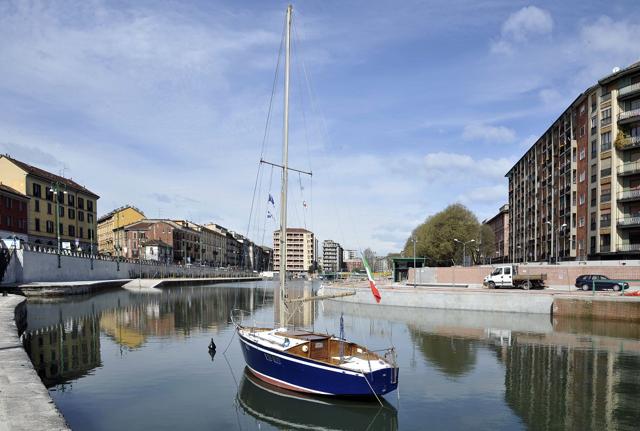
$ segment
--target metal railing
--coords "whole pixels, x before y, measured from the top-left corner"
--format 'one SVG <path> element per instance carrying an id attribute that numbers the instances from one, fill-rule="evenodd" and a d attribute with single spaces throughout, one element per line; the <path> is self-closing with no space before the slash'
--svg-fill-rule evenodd
<path id="1" fill-rule="evenodd" d="M 629 149 L 634 148 L 640 146 L 640 136 L 632 136 L 630 137 L 626 137 L 621 139 L 617 145 L 618 150 L 619 149 Z"/>
<path id="2" fill-rule="evenodd" d="M 640 225 L 640 216 L 634 216 L 633 217 L 629 217 L 619 218 L 616 223 L 620 226 L 627 226 Z"/>
<path id="3" fill-rule="evenodd" d="M 640 243 L 630 243 L 628 244 L 618 244 L 617 249 L 617 251 L 622 252 L 640 252 Z"/>
<path id="4" fill-rule="evenodd" d="M 629 199 L 636 199 L 640 198 L 640 189 L 634 189 L 632 190 L 623 190 L 622 192 L 618 193 L 618 200 Z"/>
<path id="5" fill-rule="evenodd" d="M 638 116 L 640 116 L 640 109 L 635 109 L 633 110 L 625 111 L 618 114 L 618 121 L 619 121 L 631 118 Z"/>
<path id="6" fill-rule="evenodd" d="M 611 220 L 609 219 L 601 219 L 600 222 L 600 227 L 603 228 L 610 227 L 611 225 Z"/>
<path id="7" fill-rule="evenodd" d="M 628 94 L 633 93 L 637 91 L 640 91 L 640 83 L 636 83 L 620 88 L 618 92 L 618 97 L 622 97 Z"/>
<path id="8" fill-rule="evenodd" d="M 631 174 L 640 173 L 640 162 L 633 162 L 631 163 L 625 163 L 617 168 L 617 171 L 618 175 L 627 174 Z"/>

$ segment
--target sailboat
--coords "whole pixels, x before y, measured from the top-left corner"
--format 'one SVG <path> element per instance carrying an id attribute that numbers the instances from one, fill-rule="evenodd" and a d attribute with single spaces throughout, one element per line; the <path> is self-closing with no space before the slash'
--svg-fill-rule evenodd
<path id="1" fill-rule="evenodd" d="M 246 326 L 243 321 L 232 317 L 239 339 L 248 370 L 259 379 L 270 384 L 293 391 L 328 396 L 361 397 L 377 397 L 397 389 L 399 369 L 396 364 L 394 348 L 377 351 L 370 350 L 363 346 L 332 335 L 287 327 L 286 299 L 287 215 L 288 150 L 289 126 L 289 88 L 292 14 L 293 8 L 289 5 L 286 13 L 284 91 L 284 120 L 280 231 L 280 286 L 276 309 L 280 311 L 275 327 Z"/>

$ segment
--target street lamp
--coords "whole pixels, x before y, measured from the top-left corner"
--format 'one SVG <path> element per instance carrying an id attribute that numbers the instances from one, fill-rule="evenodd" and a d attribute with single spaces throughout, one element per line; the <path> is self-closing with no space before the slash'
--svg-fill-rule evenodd
<path id="1" fill-rule="evenodd" d="M 463 242 L 457 239 L 454 239 L 454 241 L 463 245 L 463 266 L 466 267 L 466 245 L 475 242 L 475 239 L 465 242 Z"/>
<path id="2" fill-rule="evenodd" d="M 59 203 L 59 193 L 62 192 L 63 196 L 67 194 L 67 190 L 61 190 L 62 184 L 57 181 L 51 184 L 51 189 L 53 197 L 55 201 L 56 226 L 57 246 L 57 260 L 58 268 L 61 268 L 61 241 L 60 224 L 59 217 L 60 219 L 59 208 L 60 210 Z"/>
<path id="3" fill-rule="evenodd" d="M 563 256 L 564 258 L 565 248 L 565 242 L 566 236 L 564 231 L 567 226 L 567 224 L 565 223 L 563 223 L 558 230 L 558 233 L 562 232 L 563 234 Z M 558 254 L 559 256 L 558 247 L 558 236 L 556 236 L 556 263 L 558 260 Z"/>
<path id="4" fill-rule="evenodd" d="M 548 249 L 548 263 L 551 264 L 551 258 L 553 254 L 553 240 L 552 238 L 550 242 L 547 243 L 549 244 Z M 553 235 L 553 224 L 552 222 L 547 220 L 545 223 L 549 226 L 550 231 Z M 556 246 L 556 250 L 557 252 L 557 248 Z"/>
<path id="5" fill-rule="evenodd" d="M 417 286 L 417 280 L 416 282 L 417 275 L 416 256 L 416 243 L 417 239 L 415 235 L 411 237 L 411 239 L 413 243 L 413 250 L 414 270 L 414 288 L 418 287 Z"/>

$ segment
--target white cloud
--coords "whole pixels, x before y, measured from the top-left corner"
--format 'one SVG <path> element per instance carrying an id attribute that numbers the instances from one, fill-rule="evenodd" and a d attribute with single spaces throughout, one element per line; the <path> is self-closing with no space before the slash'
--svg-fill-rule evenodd
<path id="1" fill-rule="evenodd" d="M 497 206 L 500 202 L 504 202 L 508 196 L 507 191 L 508 188 L 506 184 L 497 184 L 490 186 L 478 187 L 459 195 L 459 198 L 462 203 L 470 204 L 479 203 L 493 203 Z"/>
<path id="2" fill-rule="evenodd" d="M 516 135 L 514 131 L 504 126 L 493 126 L 480 123 L 472 123 L 465 126 L 462 135 L 463 139 L 468 140 L 479 140 L 491 143 L 509 143 L 515 141 Z"/>
<path id="3" fill-rule="evenodd" d="M 514 13 L 512 13 L 502 25 L 500 38 L 492 43 L 491 47 L 491 51 L 495 53 L 511 53 L 513 50 L 513 45 L 526 42 L 532 38 L 551 34 L 553 27 L 553 20 L 549 12 L 534 6 L 526 6 Z"/>
<path id="4" fill-rule="evenodd" d="M 513 165 L 513 161 L 506 158 L 488 158 L 476 159 L 466 154 L 439 152 L 427 154 L 424 159 L 427 176 L 431 178 L 442 178 L 449 182 L 465 181 L 471 178 L 482 179 L 486 178 L 493 179 L 503 178 L 504 176 Z"/>

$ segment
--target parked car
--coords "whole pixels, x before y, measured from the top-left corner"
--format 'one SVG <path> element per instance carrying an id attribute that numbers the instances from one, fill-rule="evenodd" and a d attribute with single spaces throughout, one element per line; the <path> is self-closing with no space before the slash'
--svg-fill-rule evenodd
<path id="1" fill-rule="evenodd" d="M 589 274 L 584 274 L 586 275 L 581 275 L 576 279 L 575 286 L 585 291 L 592 290 L 593 288 L 593 284 L 595 284 L 595 289 L 612 289 L 615 291 L 619 291 L 624 288 L 625 290 L 629 288 L 629 284 L 623 281 L 617 280 L 610 280 L 607 276 L 603 275 Z"/>

